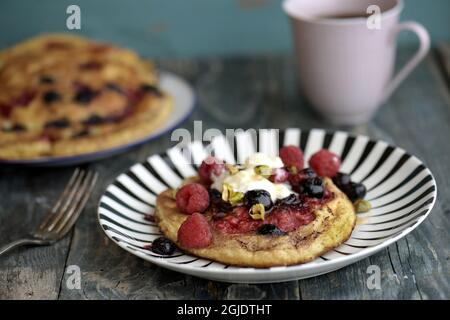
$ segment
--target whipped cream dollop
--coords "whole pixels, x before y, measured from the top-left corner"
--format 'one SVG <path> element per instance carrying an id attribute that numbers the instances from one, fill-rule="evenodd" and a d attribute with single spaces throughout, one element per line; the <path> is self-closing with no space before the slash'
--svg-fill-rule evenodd
<path id="1" fill-rule="evenodd" d="M 267 191 L 271 196 L 272 202 L 286 197 L 293 193 L 289 184 L 285 183 L 273 183 L 265 177 L 255 172 L 255 167 L 262 166 L 266 166 L 271 169 L 282 168 L 283 164 L 282 160 L 276 156 L 272 156 L 261 153 L 254 153 L 247 158 L 243 167 L 236 173 L 232 174 L 226 169 L 221 175 L 212 177 L 213 182 L 211 187 L 222 192 L 224 184 L 228 184 L 235 192 L 245 193 L 250 190 L 257 190 L 259 189 Z"/>

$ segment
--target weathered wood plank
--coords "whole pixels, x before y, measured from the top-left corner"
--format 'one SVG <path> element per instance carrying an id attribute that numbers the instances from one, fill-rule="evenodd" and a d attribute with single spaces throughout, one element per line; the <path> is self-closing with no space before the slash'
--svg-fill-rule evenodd
<path id="1" fill-rule="evenodd" d="M 0 168 L 0 245 L 3 245 L 32 231 L 32 228 L 36 227 L 45 213 L 53 204 L 70 175 L 72 170 L 68 169 L 40 170 L 34 169 Z M 70 235 L 63 240 L 52 246 L 47 247 L 19 248 L 0 257 L 0 299 L 57 299 L 70 241 Z"/>
<path id="2" fill-rule="evenodd" d="M 436 179 L 438 187 L 438 198 L 434 209 L 429 218 L 418 228 L 406 238 L 409 251 L 405 250 L 405 257 L 415 275 L 417 286 L 423 298 L 434 298 L 441 299 L 449 296 L 450 288 L 450 265 L 449 261 L 450 253 L 450 235 L 448 231 L 450 227 L 448 200 L 450 185 L 448 178 L 450 147 L 448 140 L 450 129 L 448 122 L 450 118 L 450 101 L 447 88 L 435 59 L 431 55 L 420 68 L 416 70 L 411 78 L 392 98 L 390 103 L 376 119 L 377 124 L 394 138 L 397 144 L 421 158 L 432 171 Z"/>

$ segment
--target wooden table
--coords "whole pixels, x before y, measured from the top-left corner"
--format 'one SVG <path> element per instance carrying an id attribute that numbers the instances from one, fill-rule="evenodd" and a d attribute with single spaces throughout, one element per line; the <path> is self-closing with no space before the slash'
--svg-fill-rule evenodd
<path id="1" fill-rule="evenodd" d="M 96 189 L 72 233 L 57 244 L 49 247 L 21 248 L 0 258 L 0 298 L 45 299 L 287 299 L 446 299 L 450 298 L 450 150 L 450 113 L 449 74 L 445 70 L 450 55 L 443 45 L 440 52 L 435 49 L 400 87 L 371 123 L 353 128 L 338 128 L 325 123 L 308 108 L 308 104 L 298 92 L 294 64 L 290 57 L 243 57 L 190 60 L 160 61 L 160 66 L 184 76 L 195 87 L 198 97 L 196 110 L 183 126 L 192 130 L 193 120 L 203 120 L 203 128 L 284 128 L 288 127 L 342 129 L 383 139 L 402 147 L 421 158 L 434 173 L 438 186 L 438 200 L 429 218 L 411 234 L 376 255 L 332 273 L 309 279 L 276 284 L 255 285 L 216 283 L 163 269 L 129 254 L 107 239 L 97 223 L 96 206 L 104 189 L 119 174 L 136 162 L 172 146 L 169 134 L 125 154 L 87 165 L 99 172 L 101 177 Z M 21 168 L 1 167 L 0 172 L 0 245 L 16 238 L 37 224 L 46 210 L 50 208 L 73 171 L 73 167 L 63 168 Z M 366 284 L 368 276 L 366 272 L 369 265 L 378 265 L 381 270 L 381 289 L 369 290 Z M 65 269 L 73 264 L 81 269 L 81 289 L 69 289 L 66 284 L 69 276 Z M 402 50 L 399 59 L 399 65 L 411 55 L 412 51 Z"/>

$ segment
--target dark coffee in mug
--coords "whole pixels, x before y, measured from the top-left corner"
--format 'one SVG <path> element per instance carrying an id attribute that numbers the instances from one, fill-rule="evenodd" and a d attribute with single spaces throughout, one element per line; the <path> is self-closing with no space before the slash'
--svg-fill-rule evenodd
<path id="1" fill-rule="evenodd" d="M 339 13 L 327 15 L 319 16 L 316 18 L 321 19 L 345 19 L 364 18 L 368 18 L 369 16 L 370 15 L 362 12 L 361 13 L 355 12 L 350 12 L 344 13 L 346 12 L 342 13 Z"/>

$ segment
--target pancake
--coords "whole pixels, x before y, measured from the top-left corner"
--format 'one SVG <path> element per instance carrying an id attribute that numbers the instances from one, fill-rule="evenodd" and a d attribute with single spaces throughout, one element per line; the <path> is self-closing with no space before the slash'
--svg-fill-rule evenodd
<path id="1" fill-rule="evenodd" d="M 164 124 L 172 113 L 173 101 L 169 95 L 158 88 L 158 74 L 153 64 L 149 61 L 141 59 L 137 54 L 130 50 L 68 34 L 52 34 L 39 36 L 21 43 L 0 52 L 0 159 L 21 160 L 49 157 L 77 155 L 99 151 L 129 143 L 146 137 Z"/>
<path id="2" fill-rule="evenodd" d="M 181 249 L 196 256 L 209 259 L 225 264 L 245 267 L 266 268 L 264 267 L 282 266 L 306 263 L 311 261 L 343 243 L 350 237 L 356 221 L 356 216 L 353 204 L 342 191 L 337 188 L 329 178 L 324 178 L 326 188 L 333 194 L 333 198 L 314 211 L 315 219 L 311 222 L 281 236 L 261 235 L 254 232 L 243 234 L 226 234 L 211 227 L 213 237 L 213 241 L 208 247 L 199 249 L 185 248 L 177 241 L 177 232 L 183 222 L 187 219 L 188 215 L 181 213 L 178 209 L 173 194 L 174 190 L 166 190 L 157 197 L 155 218 L 160 228 L 166 237 L 175 242 Z M 207 211 L 205 215 L 211 226 L 212 220 L 212 212 Z"/>

